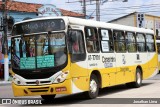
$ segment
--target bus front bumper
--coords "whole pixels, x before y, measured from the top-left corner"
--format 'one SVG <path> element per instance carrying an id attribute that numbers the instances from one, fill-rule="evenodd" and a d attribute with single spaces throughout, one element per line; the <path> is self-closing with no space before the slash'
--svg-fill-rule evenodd
<path id="1" fill-rule="evenodd" d="M 17 96 L 32 96 L 41 95 L 45 95 L 60 94 L 70 94 L 72 93 L 71 86 L 71 81 L 69 78 L 67 81 L 66 79 L 63 83 L 53 84 L 48 85 L 34 86 L 22 86 L 16 85 L 16 84 L 12 82 L 12 87 L 15 98 Z"/>

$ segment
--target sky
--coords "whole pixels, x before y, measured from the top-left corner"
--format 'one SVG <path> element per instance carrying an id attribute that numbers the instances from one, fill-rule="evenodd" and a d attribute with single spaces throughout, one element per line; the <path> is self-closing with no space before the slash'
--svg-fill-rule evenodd
<path id="1" fill-rule="evenodd" d="M 122 2 L 122 0 L 101 0 L 104 1 L 108 1 L 102 4 L 101 2 L 100 9 L 101 9 L 100 13 L 100 20 L 106 22 L 117 18 L 128 14 L 134 12 L 141 12 L 146 14 L 157 15 L 155 16 L 160 16 L 160 0 L 128 0 L 128 2 Z M 81 13 L 82 13 L 82 6 L 80 2 L 77 2 L 81 0 L 15 0 L 13 1 L 18 1 L 31 3 L 46 4 L 52 4 L 56 6 L 58 8 L 60 8 L 76 12 Z M 87 2 L 87 15 L 94 17 L 93 21 L 94 20 L 96 20 L 96 13 L 95 8 L 96 10 L 95 0 L 93 0 L 91 3 L 90 0 L 85 0 L 89 2 Z M 73 3 L 67 3 L 68 1 L 71 2 L 75 2 Z"/>

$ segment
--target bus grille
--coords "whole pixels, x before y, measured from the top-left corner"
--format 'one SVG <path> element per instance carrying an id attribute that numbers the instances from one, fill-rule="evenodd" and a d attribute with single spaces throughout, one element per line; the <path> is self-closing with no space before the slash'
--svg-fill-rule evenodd
<path id="1" fill-rule="evenodd" d="M 50 84 L 51 81 L 40 81 L 40 82 L 39 86 L 41 83 L 41 85 L 46 84 Z M 37 85 L 36 81 L 31 81 L 33 82 L 26 82 L 27 85 Z"/>
<path id="2" fill-rule="evenodd" d="M 49 87 L 41 87 L 39 88 L 29 88 L 27 89 L 31 92 L 47 92 L 49 89 Z"/>

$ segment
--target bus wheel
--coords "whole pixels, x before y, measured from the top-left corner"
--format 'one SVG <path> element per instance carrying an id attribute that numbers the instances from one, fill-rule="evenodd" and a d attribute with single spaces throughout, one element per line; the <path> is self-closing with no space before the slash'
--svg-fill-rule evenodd
<path id="1" fill-rule="evenodd" d="M 92 74 L 90 79 L 89 90 L 90 91 L 85 92 L 86 97 L 90 99 L 96 98 L 98 96 L 99 88 L 99 83 L 96 75 Z"/>
<path id="2" fill-rule="evenodd" d="M 49 101 L 50 99 L 50 101 L 54 99 L 56 95 L 56 94 L 52 95 L 41 95 L 41 98 L 47 101 Z"/>
<path id="3" fill-rule="evenodd" d="M 142 74 L 140 69 L 138 67 L 136 70 L 136 78 L 135 82 L 127 83 L 126 86 L 129 87 L 139 88 L 142 84 Z"/>

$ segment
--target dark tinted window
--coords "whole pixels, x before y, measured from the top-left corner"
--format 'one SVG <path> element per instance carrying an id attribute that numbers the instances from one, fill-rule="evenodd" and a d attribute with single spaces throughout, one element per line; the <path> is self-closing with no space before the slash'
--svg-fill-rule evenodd
<path id="1" fill-rule="evenodd" d="M 140 33 L 137 33 L 136 37 L 137 43 L 137 48 L 139 52 L 142 52 L 146 51 L 145 39 L 144 34 Z"/>
<path id="2" fill-rule="evenodd" d="M 69 30 L 68 39 L 68 47 L 71 54 L 71 56 L 72 62 L 81 61 L 85 60 L 86 56 L 84 45 L 84 42 L 83 35 L 82 31 L 76 30 Z"/>
<path id="3" fill-rule="evenodd" d="M 85 29 L 86 37 L 86 41 L 87 51 L 91 53 L 99 52 L 99 44 L 97 30 L 96 28 L 86 27 Z"/>
<path id="4" fill-rule="evenodd" d="M 116 52 L 125 52 L 126 50 L 126 48 L 125 43 L 126 45 L 125 40 L 124 31 L 115 31 L 114 30 L 113 35 L 115 42 L 115 48 Z"/>
<path id="5" fill-rule="evenodd" d="M 128 52 L 136 52 L 136 44 L 135 33 L 131 32 L 126 32 L 126 39 Z"/>
<path id="6" fill-rule="evenodd" d="M 155 50 L 154 37 L 154 36 L 150 34 L 146 34 L 146 38 L 147 46 L 147 50 L 150 52 L 154 52 Z"/>
<path id="7" fill-rule="evenodd" d="M 160 54 L 160 43 L 157 43 L 157 46 L 158 54 Z"/>

